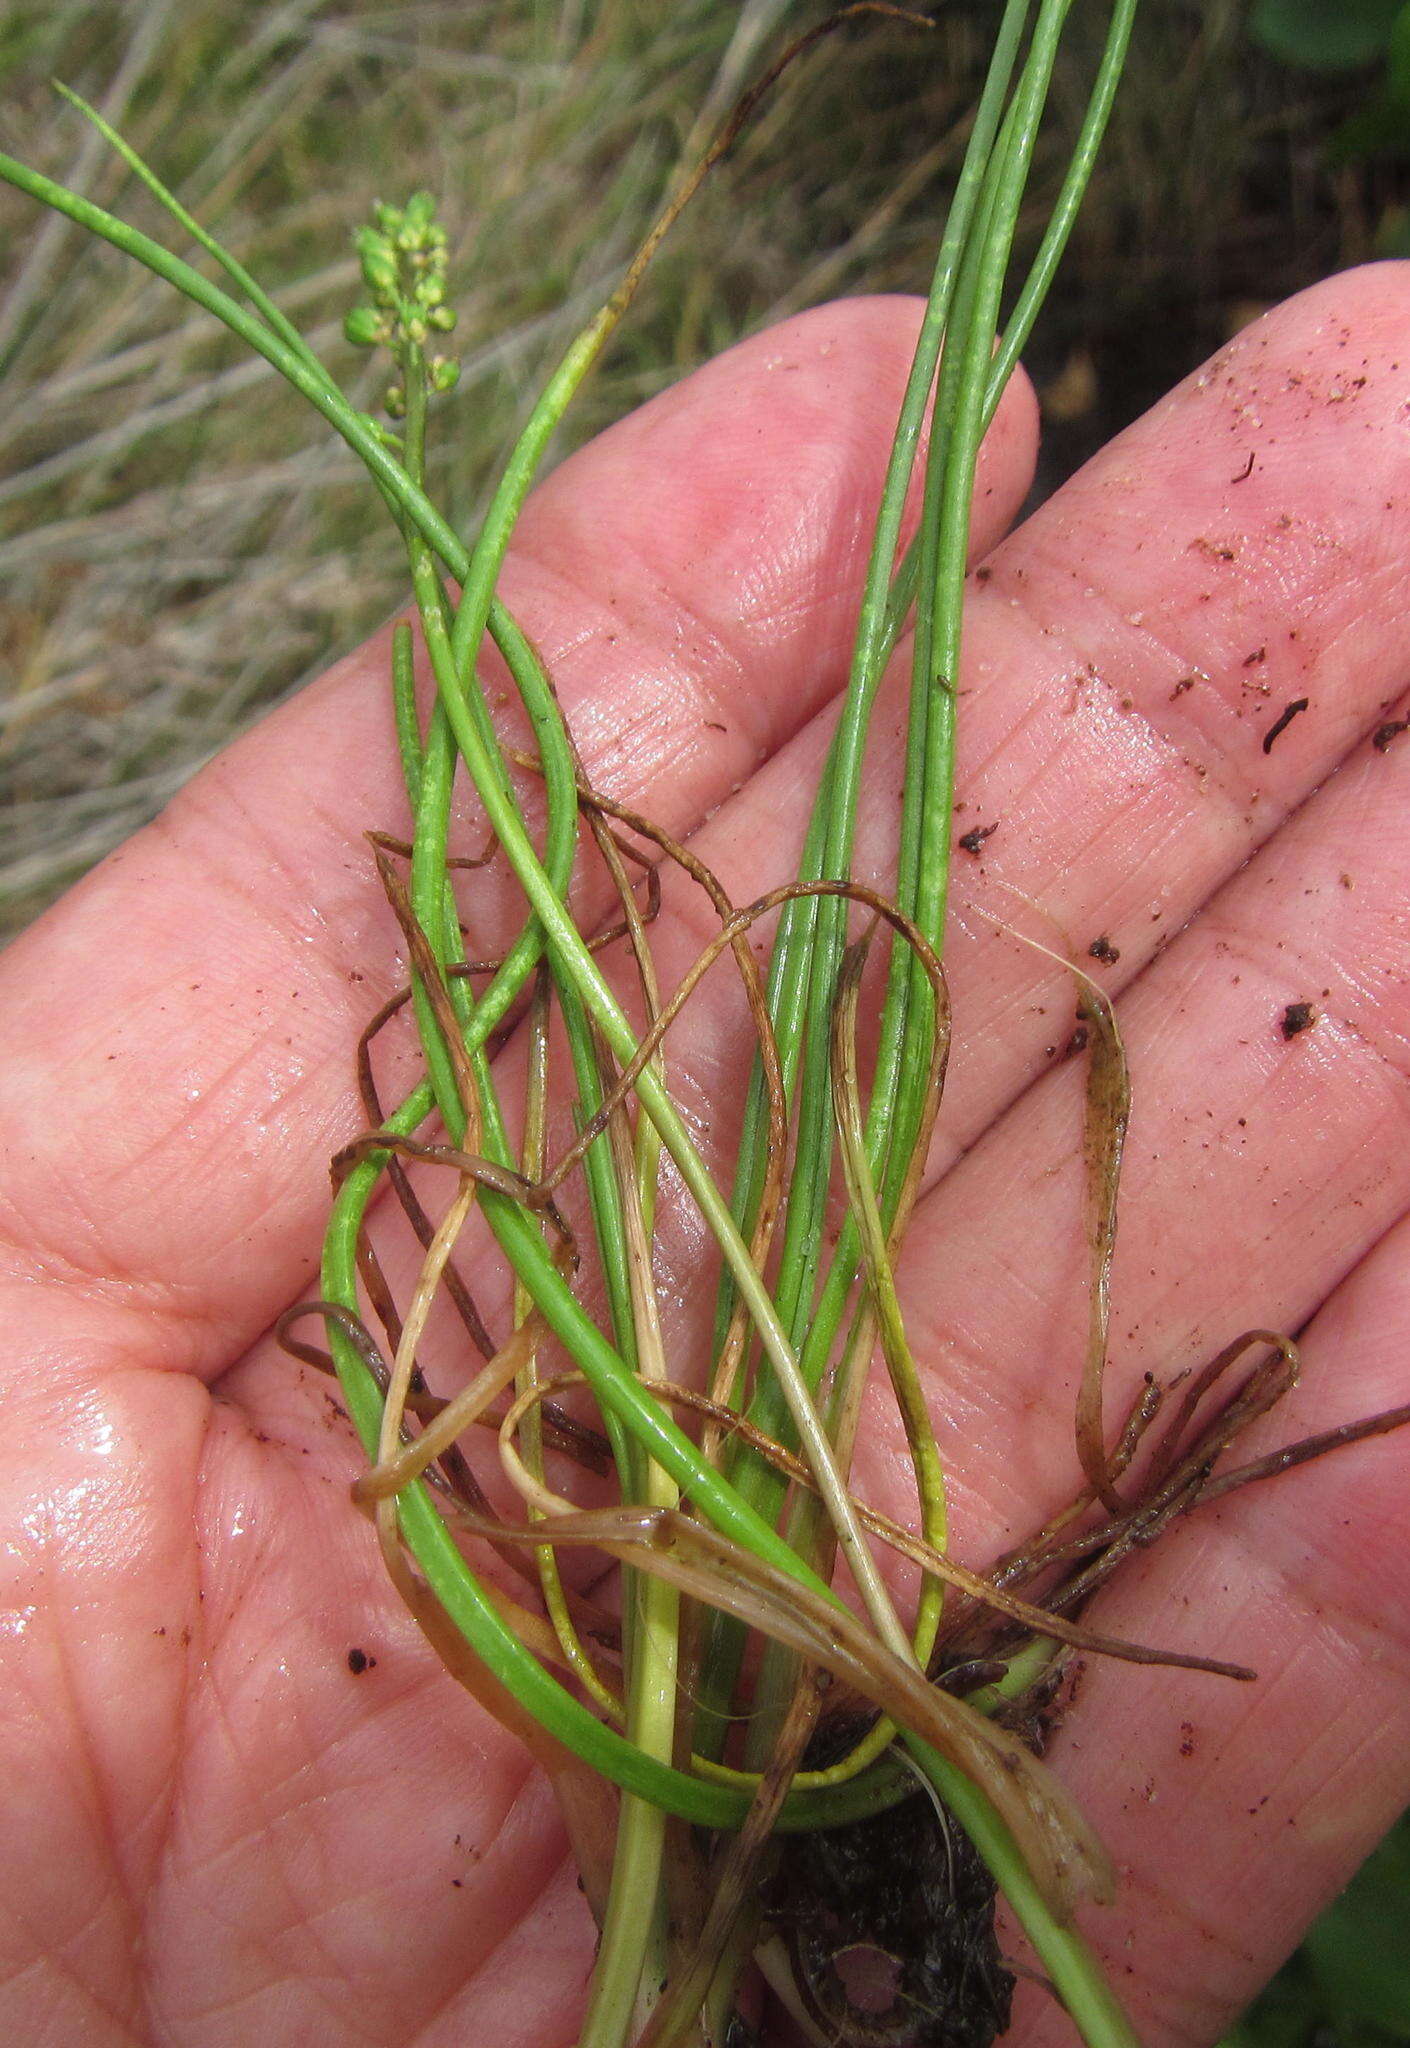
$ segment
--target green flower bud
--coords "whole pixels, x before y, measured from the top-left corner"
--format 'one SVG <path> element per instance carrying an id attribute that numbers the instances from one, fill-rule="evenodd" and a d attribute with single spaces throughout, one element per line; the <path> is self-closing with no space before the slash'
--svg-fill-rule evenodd
<path id="1" fill-rule="evenodd" d="M 404 416 L 406 408 L 405 392 L 402 387 L 393 385 L 386 390 L 384 398 L 385 407 L 390 417 L 397 418 Z"/>
<path id="2" fill-rule="evenodd" d="M 433 357 L 428 365 L 432 387 L 438 393 L 448 392 L 458 383 L 460 374 L 460 364 L 453 359 L 442 357 Z"/>
<path id="3" fill-rule="evenodd" d="M 443 332 L 447 332 L 453 329 L 457 323 L 457 315 L 453 308 L 437 303 L 427 315 L 428 326 Z"/>
<path id="4" fill-rule="evenodd" d="M 402 215 L 402 235 L 403 247 L 412 248 L 421 247 L 433 223 L 435 210 L 435 198 L 429 191 L 421 190 L 413 194 L 407 202 Z"/>
<path id="5" fill-rule="evenodd" d="M 384 316 L 373 306 L 361 305 L 352 309 L 347 315 L 344 322 L 344 333 L 349 343 L 359 347 L 375 347 L 387 338 L 387 330 Z"/>
<path id="6" fill-rule="evenodd" d="M 395 254 L 386 238 L 370 227 L 363 227 L 356 235 L 355 244 L 360 260 L 363 279 L 378 301 L 385 303 L 396 294 L 398 282 L 398 269 Z"/>
<path id="7" fill-rule="evenodd" d="M 394 236 L 402 226 L 403 216 L 401 209 L 378 201 L 374 208 L 374 217 L 378 227 L 385 236 Z"/>

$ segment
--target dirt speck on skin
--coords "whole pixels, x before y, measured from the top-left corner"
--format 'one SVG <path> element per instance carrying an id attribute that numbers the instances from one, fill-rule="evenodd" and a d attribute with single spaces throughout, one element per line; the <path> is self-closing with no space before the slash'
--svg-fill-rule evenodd
<path id="1" fill-rule="evenodd" d="M 356 1645 L 348 1650 L 346 1660 L 349 1671 L 355 1677 L 359 1677 L 376 1666 L 377 1659 Z"/>
<path id="2" fill-rule="evenodd" d="M 985 841 L 999 828 L 997 819 L 993 824 L 973 828 L 961 836 L 958 841 L 959 848 L 976 857 L 981 853 Z"/>
<path id="3" fill-rule="evenodd" d="M 1107 935 L 1103 934 L 1094 939 L 1087 949 L 1090 957 L 1102 963 L 1111 964 L 1120 959 L 1120 950 Z"/>
<path id="4" fill-rule="evenodd" d="M 1310 699 L 1305 696 L 1290 701 L 1263 737 L 1262 750 L 1266 756 L 1270 754 L 1275 742 L 1297 716 L 1308 709 Z"/>
<path id="5" fill-rule="evenodd" d="M 1376 751 L 1385 754 L 1395 739 L 1410 729 L 1410 716 L 1404 719 L 1388 721 L 1382 724 L 1372 735 L 1372 744 Z"/>
<path id="6" fill-rule="evenodd" d="M 1278 1026 L 1284 1040 L 1290 1040 L 1310 1028 L 1316 1022 L 1316 1010 L 1310 1002 L 1302 1001 L 1290 1004 L 1284 1009 Z"/>

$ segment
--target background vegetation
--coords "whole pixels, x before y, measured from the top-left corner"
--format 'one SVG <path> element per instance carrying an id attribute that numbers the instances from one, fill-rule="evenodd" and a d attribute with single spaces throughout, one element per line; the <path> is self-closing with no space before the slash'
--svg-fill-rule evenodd
<path id="1" fill-rule="evenodd" d="M 430 187 L 452 232 L 451 278 L 464 371 L 437 491 L 467 525 L 537 380 L 643 230 L 670 165 L 728 106 L 766 48 L 823 11 L 804 0 L 282 0 L 12 0 L 0 20 L 0 136 L 4 147 L 162 234 L 150 201 L 48 87 L 57 74 L 99 105 L 353 382 L 364 372 L 340 336 L 358 276 L 348 238 L 372 199 Z M 383 619 L 404 593 L 398 552 L 353 460 L 288 390 L 161 286 L 5 189 L 0 203 L 0 933 L 15 928 L 159 807 L 209 753 Z M 1345 264 L 1409 248 L 1410 7 L 1387 0 L 1149 0 L 1099 176 L 1029 364 L 1045 401 L 1044 492 L 1265 304 Z M 992 0 L 947 0 L 930 35 L 864 24 L 797 66 L 668 247 L 642 305 L 573 422 L 579 439 L 752 328 L 832 293 L 919 288 L 993 12 Z M 1403 1825 L 1238 2031 L 1242 2048 L 1363 2048 L 1410 2037 L 1410 1834 Z"/>

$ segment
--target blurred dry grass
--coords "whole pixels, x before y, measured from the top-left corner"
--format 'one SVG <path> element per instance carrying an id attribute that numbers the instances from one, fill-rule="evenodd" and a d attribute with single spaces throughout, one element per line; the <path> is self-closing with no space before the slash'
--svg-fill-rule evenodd
<path id="1" fill-rule="evenodd" d="M 340 338 L 356 275 L 348 238 L 373 198 L 430 186 L 451 229 L 463 383 L 442 419 L 434 485 L 457 522 L 469 524 L 527 395 L 634 244 L 682 147 L 727 108 L 764 51 L 820 14 L 801 0 L 463 0 L 459 2 L 70 0 L 42 8 L 19 0 L 0 21 L 0 142 L 169 240 L 153 202 L 47 86 L 56 74 L 101 106 L 200 217 L 262 279 L 366 404 L 368 368 Z M 126 260 L 0 187 L 0 932 L 16 926 L 146 818 L 226 739 L 386 616 L 403 588 L 397 548 L 354 460 L 274 374 Z M 1049 482 L 1219 340 L 1243 301 L 1277 296 L 1371 246 L 1376 200 L 1321 170 L 1317 143 L 1335 109 L 1249 52 L 1237 0 L 1150 0 L 1103 172 L 1034 362 L 1053 399 Z M 950 0 L 931 35 L 869 24 L 849 30 L 796 68 L 667 249 L 639 312 L 575 418 L 579 439 L 753 326 L 831 293 L 919 286 L 993 12 L 992 0 Z M 1084 70 L 1079 49 L 1058 94 L 1073 119 Z"/>

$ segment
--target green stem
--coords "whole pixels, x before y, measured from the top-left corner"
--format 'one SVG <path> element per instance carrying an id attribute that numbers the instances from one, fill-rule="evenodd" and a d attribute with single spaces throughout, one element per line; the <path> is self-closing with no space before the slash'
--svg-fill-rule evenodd
<path id="1" fill-rule="evenodd" d="M 578 2048 L 620 2048 L 634 2015 L 638 2026 L 648 2017 L 662 1981 L 666 1929 L 660 1895 L 668 1818 L 657 1804 L 628 1792 L 623 1797 L 614 1852 L 612 1880 L 589 2004 Z M 623 1578 L 623 1602 L 630 1619 L 625 1734 L 641 1753 L 669 1764 L 675 1743 L 678 1684 L 680 1594 L 665 1580 L 628 1571 Z M 613 1118 L 613 1160 L 625 1212 L 637 1359 L 646 1382 L 668 1378 L 644 1209 L 623 1111 Z M 679 1487 L 658 1464 L 647 1462 L 641 1489 L 645 1505 L 672 1509 L 679 1504 Z"/>
<path id="2" fill-rule="evenodd" d="M 955 287 L 1031 1 L 1008 0 L 946 225 L 885 476 L 846 694 L 817 799 L 799 876 L 805 880 L 849 874 L 869 718 L 899 622 L 887 603 L 910 478 Z M 820 1252 L 832 1150 L 828 1025 L 846 931 L 846 903 L 816 897 L 787 906 L 780 919 L 770 972 L 769 1000 L 790 1091 L 800 1068 L 795 1159 L 780 1259 L 779 1316 L 794 1342 L 803 1342 L 803 1384 L 815 1390 L 832 1346 L 835 1321 L 821 1338 L 807 1328 Z M 741 1140 L 733 1212 L 748 1226 L 761 1182 L 765 1124 L 762 1079 L 755 1067 Z M 743 1651 L 743 1631 L 723 1616 L 706 1621 L 707 1701 L 720 1728 Z M 743 1450 L 729 1464 L 746 1498 L 772 1521 L 781 1509 L 784 1489 L 778 1474 L 763 1460 Z M 778 1383 L 764 1380 L 749 1416 L 767 1435 L 782 1435 L 789 1412 Z M 827 1301 L 840 1319 L 859 1253 L 849 1224 L 850 1261 L 836 1257 Z M 732 1296 L 724 1292 L 716 1323 L 722 1329 Z"/>
<path id="3" fill-rule="evenodd" d="M 219 264 L 229 278 L 242 290 L 271 329 L 315 371 L 330 382 L 327 372 L 307 341 L 251 274 L 202 226 L 102 114 L 75 91 L 56 78 L 54 87 L 102 136 L 177 223 Z"/>
<path id="4" fill-rule="evenodd" d="M 1100 1963 L 1076 1927 L 1058 1922 L 1037 1890 L 1031 1874 L 1011 1835 L 988 1801 L 967 1778 L 927 1746 L 902 1733 L 906 1747 L 976 1846 L 1033 1946 L 1042 1967 L 1077 2026 L 1088 2048 L 1140 2048 L 1139 2038 L 1111 1988 Z"/>
<path id="5" fill-rule="evenodd" d="M 952 203 L 887 466 L 847 687 L 817 804 L 817 874 L 844 878 L 850 869 L 868 720 L 890 648 L 887 597 L 916 450 L 946 327 L 955 282 L 1031 0 L 1008 0 Z M 788 906 L 780 919 L 769 997 L 788 1070 L 803 1057 L 797 1154 L 781 1261 L 780 1315 L 797 1342 L 812 1289 L 832 1148 L 827 1026 L 845 934 L 846 905 L 834 899 L 813 898 Z M 753 1161 L 763 1141 L 763 1089 L 756 1075 L 741 1147 L 740 1177 L 746 1186 L 758 1178 Z M 777 1399 L 766 1389 L 752 1419 L 772 1434 L 783 1422 Z M 765 1499 L 780 1493 L 774 1473 L 750 1458 L 751 1482 Z"/>

